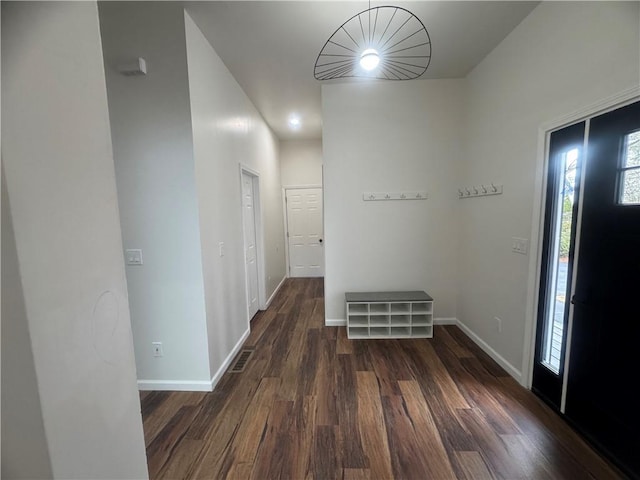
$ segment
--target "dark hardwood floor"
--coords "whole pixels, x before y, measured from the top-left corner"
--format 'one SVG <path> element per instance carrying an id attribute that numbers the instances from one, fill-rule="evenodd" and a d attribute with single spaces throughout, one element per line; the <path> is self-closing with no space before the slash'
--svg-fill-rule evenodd
<path id="1" fill-rule="evenodd" d="M 405 479 L 410 480 L 445 479 L 622 479 L 621 475 L 535 395 L 523 388 L 455 326 L 436 326 L 433 339 L 379 340 L 348 341 L 344 327 L 324 327 L 323 279 L 287 279 L 269 309 L 255 316 L 245 348 L 255 349 L 242 373 L 226 372 L 213 392 L 141 392 L 141 402 L 150 477 L 154 479 L 319 479 Z"/>

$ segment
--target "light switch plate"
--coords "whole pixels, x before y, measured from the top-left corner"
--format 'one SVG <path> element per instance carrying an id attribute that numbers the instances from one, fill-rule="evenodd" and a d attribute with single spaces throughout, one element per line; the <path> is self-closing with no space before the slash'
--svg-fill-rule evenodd
<path id="1" fill-rule="evenodd" d="M 514 253 L 518 253 L 523 255 L 527 255 L 528 251 L 528 240 L 524 238 L 516 237 L 512 237 L 512 250 Z"/>
<path id="2" fill-rule="evenodd" d="M 143 265 L 142 250 L 140 249 L 126 249 L 125 252 L 125 259 L 127 265 Z"/>

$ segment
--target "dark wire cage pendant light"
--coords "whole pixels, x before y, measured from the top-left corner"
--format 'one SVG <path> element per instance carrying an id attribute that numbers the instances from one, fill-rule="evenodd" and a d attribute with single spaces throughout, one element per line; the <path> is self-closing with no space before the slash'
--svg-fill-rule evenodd
<path id="1" fill-rule="evenodd" d="M 408 80 L 420 77 L 428 68 L 431 58 L 431 40 L 423 23 L 411 12 L 401 7 L 393 6 L 381 6 L 367 9 L 353 16 L 337 29 L 326 42 L 317 57 L 314 69 L 314 77 L 318 80 L 328 80 L 351 77 L 361 77 L 391 80 Z"/>

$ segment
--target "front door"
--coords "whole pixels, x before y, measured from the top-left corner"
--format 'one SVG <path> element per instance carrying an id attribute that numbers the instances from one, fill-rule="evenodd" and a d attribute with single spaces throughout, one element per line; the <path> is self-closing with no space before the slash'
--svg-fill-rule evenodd
<path id="1" fill-rule="evenodd" d="M 635 478 L 640 478 L 640 411 L 637 393 L 640 376 L 640 299 L 635 297 L 640 294 L 640 101 L 591 119 L 589 129 L 588 152 L 584 186 L 577 278 L 573 302 L 573 325 L 570 345 L 565 414 L 584 434 L 611 456 Z"/>
<path id="2" fill-rule="evenodd" d="M 299 188 L 286 190 L 287 231 L 290 277 L 323 277 L 324 271 L 322 188 Z"/>

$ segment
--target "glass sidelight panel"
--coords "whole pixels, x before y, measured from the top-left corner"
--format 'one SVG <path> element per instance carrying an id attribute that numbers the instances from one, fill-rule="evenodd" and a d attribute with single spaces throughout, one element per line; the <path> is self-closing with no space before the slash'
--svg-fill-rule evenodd
<path id="1" fill-rule="evenodd" d="M 622 164 L 618 170 L 619 180 L 619 203 L 625 205 L 635 205 L 640 204 L 640 131 L 636 131 L 625 136 L 624 140 L 622 156 L 621 155 Z"/>
<path id="2" fill-rule="evenodd" d="M 578 148 L 573 148 L 560 154 L 559 173 L 555 190 L 557 194 L 554 203 L 554 214 L 551 253 L 549 258 L 550 276 L 548 287 L 544 337 L 541 363 L 557 375 L 560 371 L 561 353 L 565 335 L 564 320 L 568 306 L 567 299 L 569 295 L 568 269 L 569 251 L 574 223 L 574 210 L 576 183 L 576 177 L 579 154 Z"/>

